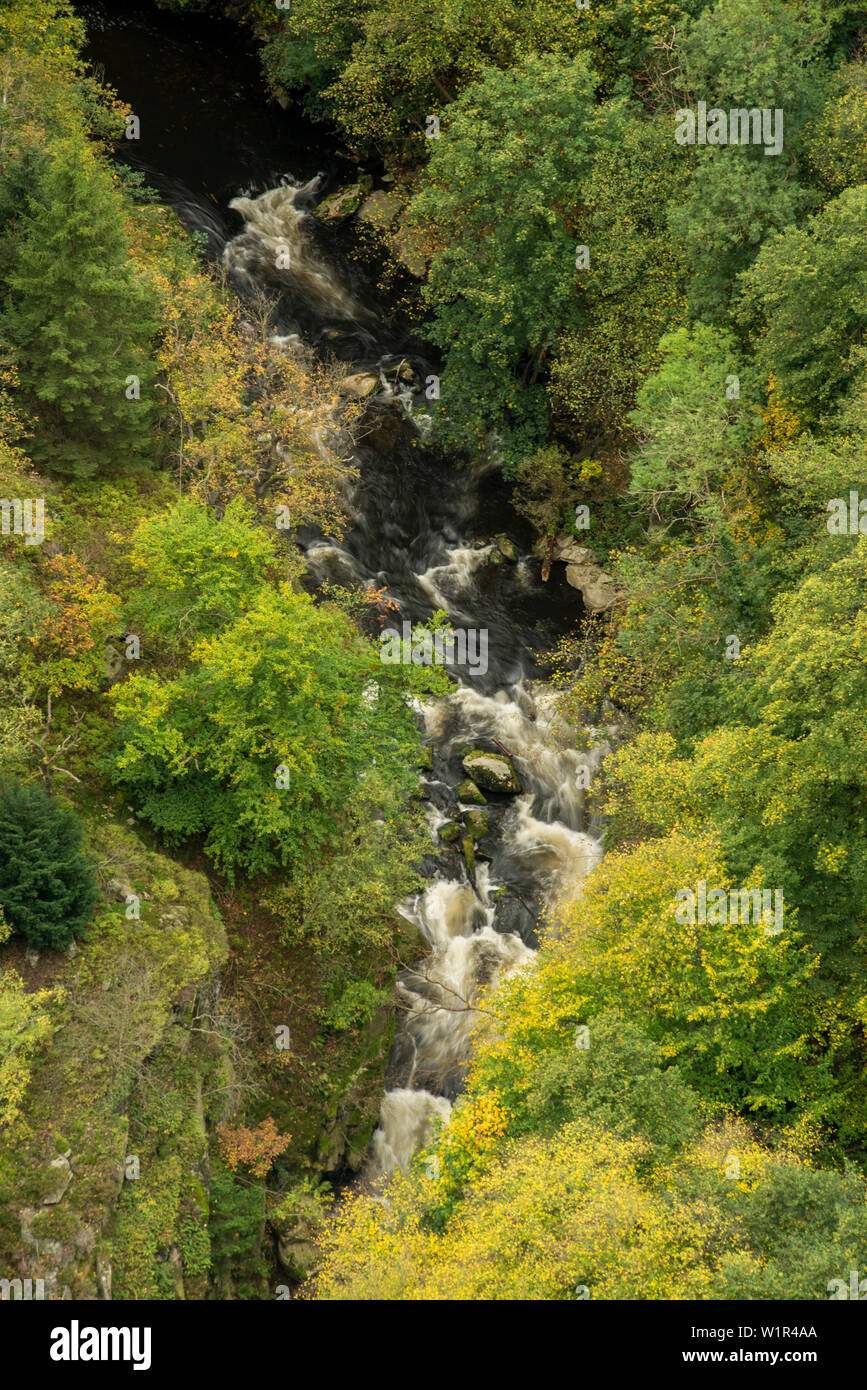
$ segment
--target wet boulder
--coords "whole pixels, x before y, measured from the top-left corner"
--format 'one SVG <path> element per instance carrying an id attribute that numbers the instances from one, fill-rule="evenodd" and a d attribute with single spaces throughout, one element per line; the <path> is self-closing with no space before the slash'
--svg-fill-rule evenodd
<path id="1" fill-rule="evenodd" d="M 575 537 L 564 533 L 553 541 L 543 538 L 534 548 L 534 552 L 540 555 L 547 554 L 550 559 L 565 563 L 567 583 L 581 592 L 585 609 L 591 613 L 605 612 L 615 607 L 623 597 L 623 592 L 613 577 L 598 565 L 596 554 L 591 548 L 581 545 Z"/>
<path id="2" fill-rule="evenodd" d="M 378 375 L 372 373 L 359 372 L 350 375 L 342 379 L 338 388 L 341 395 L 359 400 L 366 399 L 378 393 L 381 383 Z"/>
<path id="3" fill-rule="evenodd" d="M 463 769 L 474 783 L 485 791 L 507 795 L 515 795 L 521 792 L 522 788 L 510 758 L 501 754 L 473 750 L 462 758 Z"/>
<path id="4" fill-rule="evenodd" d="M 447 844 L 451 844 L 460 839 L 463 832 L 461 826 L 458 822 L 448 821 L 438 828 L 438 836 Z"/>
<path id="5" fill-rule="evenodd" d="M 317 209 L 317 216 L 325 220 L 340 220 L 357 212 L 361 205 L 364 198 L 364 191 L 359 182 L 355 183 L 334 193 L 320 202 Z"/>
<path id="6" fill-rule="evenodd" d="M 469 834 L 474 841 L 480 839 L 489 832 L 489 822 L 487 813 L 478 807 L 472 807 L 465 814 L 465 823 Z"/>
<path id="7" fill-rule="evenodd" d="M 392 409 L 377 409 L 375 406 L 367 411 L 364 422 L 364 440 L 380 454 L 388 454 L 396 447 L 402 432 L 402 417 Z"/>
<path id="8" fill-rule="evenodd" d="M 469 803 L 475 805 L 482 805 L 486 804 L 486 798 L 475 783 L 470 779 L 466 779 L 457 786 L 456 793 L 457 798 L 460 802 Z"/>
<path id="9" fill-rule="evenodd" d="M 536 920 L 534 914 L 524 901 L 512 889 L 504 888 L 498 893 L 495 904 L 493 928 L 500 933 L 517 935 L 527 945 L 535 948 L 538 944 L 536 933 Z"/>

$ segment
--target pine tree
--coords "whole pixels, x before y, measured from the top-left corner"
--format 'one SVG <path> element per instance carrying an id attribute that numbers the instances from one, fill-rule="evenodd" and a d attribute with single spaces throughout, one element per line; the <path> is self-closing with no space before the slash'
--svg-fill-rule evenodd
<path id="1" fill-rule="evenodd" d="M 41 948 L 63 948 L 90 922 L 99 892 L 93 871 L 82 849 L 82 824 L 74 812 L 66 809 L 41 787 L 3 781 L 0 785 L 0 906 L 12 931 L 25 937 L 31 945 Z"/>
<path id="2" fill-rule="evenodd" d="M 71 137 L 60 142 L 16 229 L 20 246 L 17 263 L 8 278 L 9 293 L 0 321 L 0 337 L 10 348 L 18 369 L 22 398 L 35 418 L 35 436 L 28 447 L 35 459 L 53 471 L 84 476 L 98 471 L 127 470 L 144 464 L 153 394 L 150 343 L 158 327 L 154 300 L 130 259 L 121 197 L 85 140 Z"/>

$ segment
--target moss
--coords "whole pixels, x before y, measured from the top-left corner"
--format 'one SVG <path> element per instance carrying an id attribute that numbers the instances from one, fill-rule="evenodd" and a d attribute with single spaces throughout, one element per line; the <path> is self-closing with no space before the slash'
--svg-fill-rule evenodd
<path id="1" fill-rule="evenodd" d="M 453 821 L 449 821 L 438 828 L 438 835 L 445 843 L 450 844 L 456 842 L 461 836 L 461 827 L 459 823 Z"/>
<path id="2" fill-rule="evenodd" d="M 160 1296 L 166 1281 L 155 1269 L 166 1243 L 183 1248 L 178 1213 L 184 1213 L 187 1247 L 199 1250 L 188 1223 L 196 1211 L 202 1228 L 208 1223 L 201 1201 L 202 1168 L 206 1153 L 198 1100 L 202 1069 L 213 1064 L 211 1053 L 174 1022 L 177 998 L 185 990 L 194 990 L 226 959 L 226 932 L 212 901 L 207 880 L 145 847 L 135 833 L 110 821 L 89 823 L 89 836 L 104 894 L 104 905 L 73 960 L 57 956 L 51 982 L 58 992 L 51 1011 L 55 1030 L 51 1044 L 35 1059 L 27 1103 L 27 1124 L 0 1139 L 0 1189 L 9 1220 L 0 1223 L 0 1266 L 34 1265 L 33 1247 L 22 1241 L 20 1212 L 39 1206 L 46 1177 L 46 1153 L 72 1151 L 73 1181 L 58 1204 L 29 1215 L 29 1228 L 42 1239 L 60 1243 L 61 1251 L 37 1260 L 34 1277 L 55 1267 L 74 1296 L 95 1297 L 93 1237 L 113 1255 L 115 1296 Z M 129 921 L 111 881 L 128 885 L 141 898 L 142 918 Z M 125 1156 L 139 1151 L 142 1168 L 141 1186 L 123 1180 Z M 170 1150 L 163 1158 L 156 1151 L 161 1142 Z"/>
<path id="3" fill-rule="evenodd" d="M 475 868 L 475 849 L 474 840 L 472 834 L 467 834 L 462 840 L 461 844 L 468 873 L 472 875 Z"/>
<path id="4" fill-rule="evenodd" d="M 487 799 L 483 794 L 475 783 L 470 779 L 466 779 L 456 788 L 456 794 L 459 801 L 470 803 L 477 805 L 483 805 L 487 803 Z"/>

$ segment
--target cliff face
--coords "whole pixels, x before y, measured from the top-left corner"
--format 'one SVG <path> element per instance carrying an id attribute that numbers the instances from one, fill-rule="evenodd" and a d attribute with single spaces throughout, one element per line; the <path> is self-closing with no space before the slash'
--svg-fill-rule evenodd
<path id="1" fill-rule="evenodd" d="M 0 1297 L 62 1299 L 181 1299 L 274 1297 L 274 1279 L 302 1280 L 316 1262 L 315 1232 L 322 1213 L 321 1177 L 358 1171 L 377 1120 L 393 1026 L 392 1009 L 383 1006 L 359 1031 L 323 1032 L 314 1007 L 307 1027 L 293 1024 L 291 1052 L 276 1051 L 268 998 L 319 1000 L 322 988 L 309 953 L 286 951 L 264 913 L 244 937 L 229 905 L 226 916 L 234 947 L 230 971 L 227 932 L 205 876 L 145 847 L 135 831 L 111 821 L 90 822 L 89 847 L 96 861 L 102 894 L 93 923 L 68 951 L 34 954 L 15 938 L 4 945 L 2 965 L 19 971 L 29 991 L 38 991 L 50 1018 L 49 1040 L 32 1056 L 21 1118 L 0 1131 Z M 273 1186 L 236 1178 L 223 1160 L 217 1130 L 228 1121 L 270 1114 L 291 1142 Z"/>
<path id="2" fill-rule="evenodd" d="M 114 823 L 102 822 L 90 833 L 103 891 L 103 901 L 91 928 L 70 952 L 21 963 L 22 976 L 52 989 L 50 1043 L 34 1058 L 24 1118 L 0 1136 L 0 1278 L 44 1280 L 45 1298 L 110 1298 L 120 1282 L 126 1296 L 184 1296 L 184 1280 L 202 1278 L 207 1269 L 208 1173 L 206 1122 L 208 1088 L 223 1062 L 224 1045 L 211 1029 L 217 1008 L 219 970 L 227 955 L 226 935 L 205 878 L 144 847 L 136 835 Z M 144 1110 L 156 1108 L 154 1131 L 142 1124 Z"/>

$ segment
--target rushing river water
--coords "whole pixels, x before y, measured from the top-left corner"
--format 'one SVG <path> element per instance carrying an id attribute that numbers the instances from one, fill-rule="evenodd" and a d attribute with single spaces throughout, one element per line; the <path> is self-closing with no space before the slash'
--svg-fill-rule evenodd
<path id="1" fill-rule="evenodd" d="M 568 747 L 552 701 L 538 681 L 540 656 L 581 614 L 581 600 L 556 566 L 543 586 L 539 561 L 522 552 L 517 563 L 492 564 L 493 534 L 506 529 L 526 553 L 531 537 L 506 502 L 496 466 L 468 471 L 423 445 L 428 430 L 422 382 L 436 368 L 423 345 L 399 328 L 344 256 L 340 236 L 316 219 L 317 200 L 354 172 L 327 133 L 267 102 L 255 63 L 228 28 L 209 19 L 183 20 L 155 11 L 107 11 L 83 4 L 90 35 L 89 57 L 141 119 L 141 139 L 123 155 L 148 178 L 191 230 L 204 232 L 242 299 L 260 287 L 279 300 L 277 336 L 289 351 L 293 343 L 339 356 L 351 371 L 375 372 L 382 386 L 373 406 L 400 414 L 396 441 L 386 454 L 362 442 L 356 458 L 359 475 L 346 504 L 352 528 L 341 540 L 306 532 L 297 537 L 316 581 L 373 583 L 399 606 L 400 622 L 426 620 L 436 608 L 447 610 L 456 627 L 487 633 L 488 662 L 460 667 L 461 685 L 452 697 L 419 705 L 419 719 L 432 752 L 432 770 L 423 777 L 431 836 L 427 890 L 400 909 L 425 934 L 431 953 L 398 978 L 399 1017 L 378 1130 L 373 1137 L 367 1171 L 370 1178 L 407 1162 L 435 1116 L 446 1118 L 464 1076 L 473 1003 L 481 989 L 533 960 L 539 909 L 554 895 L 574 889 L 599 858 L 598 827 L 588 816 L 577 770 L 588 761 L 596 767 L 606 745 L 587 755 Z M 520 796 L 489 798 L 490 831 L 477 846 L 476 868 L 469 874 L 461 855 L 442 844 L 436 829 L 460 811 L 455 790 L 464 778 L 460 751 L 468 746 L 509 753 L 522 783 Z M 406 360 L 415 379 L 402 381 L 394 369 Z M 275 269 L 281 247 L 288 249 L 288 268 Z"/>

